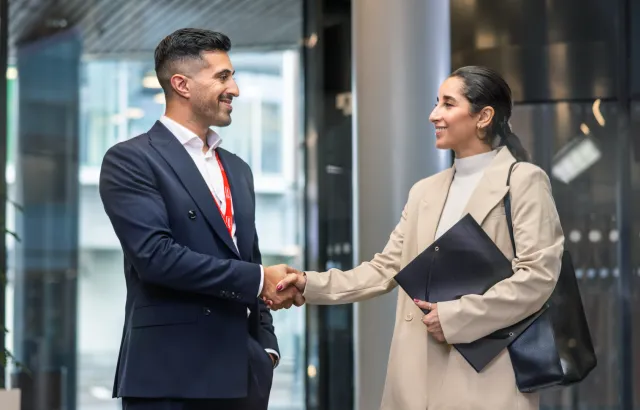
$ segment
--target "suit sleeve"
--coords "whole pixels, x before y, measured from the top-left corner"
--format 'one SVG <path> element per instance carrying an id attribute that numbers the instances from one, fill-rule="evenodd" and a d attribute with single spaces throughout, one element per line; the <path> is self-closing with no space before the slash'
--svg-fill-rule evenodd
<path id="1" fill-rule="evenodd" d="M 141 281 L 181 291 L 205 294 L 230 300 L 229 295 L 236 295 L 230 299 L 245 304 L 254 304 L 261 278 L 259 265 L 238 260 L 217 258 L 211 255 L 197 253 L 178 243 L 173 238 L 164 201 L 157 188 L 153 173 L 141 151 L 131 144 L 122 143 L 114 146 L 105 154 L 101 170 L 99 188 L 102 202 L 127 259 L 133 265 Z"/>
<path id="2" fill-rule="evenodd" d="M 438 303 L 438 314 L 445 338 L 449 344 L 469 343 L 520 321 L 538 311 L 550 297 L 558 280 L 561 264 L 561 257 L 564 247 L 564 237 L 551 191 L 549 179 L 541 169 L 537 168 L 532 172 L 518 173 L 520 165 L 513 170 L 511 188 L 512 215 L 517 255 L 513 262 L 514 275 L 496 284 L 483 295 L 466 295 L 457 300 Z"/>
<path id="3" fill-rule="evenodd" d="M 258 300 L 260 325 L 258 337 L 258 341 L 263 348 L 269 353 L 273 354 L 277 357 L 276 366 L 277 366 L 280 356 L 280 352 L 273 322 L 272 314 L 260 297 Z M 259 247 L 259 242 L 257 232 L 256 232 L 253 245 L 252 256 L 252 262 L 261 265 L 262 263 L 261 253 Z M 253 177 L 250 169 L 247 164 L 247 168 L 249 173 L 249 183 L 252 196 L 255 205 L 255 194 Z"/>
<path id="4" fill-rule="evenodd" d="M 258 298 L 259 315 L 260 324 L 258 336 L 258 343 L 264 348 L 266 352 L 275 355 L 276 359 L 275 366 L 277 367 L 280 357 L 280 352 L 277 338 L 274 327 L 272 314 L 261 298 Z M 261 255 L 259 250 L 257 234 L 254 242 L 253 259 L 254 261 L 261 261 Z"/>

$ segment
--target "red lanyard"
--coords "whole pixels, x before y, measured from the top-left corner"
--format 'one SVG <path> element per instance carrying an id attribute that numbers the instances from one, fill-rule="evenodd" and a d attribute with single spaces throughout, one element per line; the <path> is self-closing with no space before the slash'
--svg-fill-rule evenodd
<path id="1" fill-rule="evenodd" d="M 214 199 L 230 235 L 233 237 L 232 231 L 233 227 L 233 216 L 231 198 L 231 192 L 226 173 L 223 166 L 221 162 L 217 150 L 215 153 L 221 173 L 223 181 L 224 188 L 224 192 L 226 208 L 224 214 L 218 202 L 214 197 Z"/>

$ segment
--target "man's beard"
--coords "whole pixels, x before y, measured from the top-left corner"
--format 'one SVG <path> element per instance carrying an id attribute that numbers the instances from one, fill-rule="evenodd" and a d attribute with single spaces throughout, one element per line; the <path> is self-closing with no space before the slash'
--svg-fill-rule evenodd
<path id="1" fill-rule="evenodd" d="M 211 126 L 224 127 L 230 125 L 231 121 L 231 116 L 223 111 L 219 105 L 218 101 L 212 102 L 205 100 L 197 99 L 193 107 L 193 112 L 199 120 L 206 122 L 207 126 Z"/>

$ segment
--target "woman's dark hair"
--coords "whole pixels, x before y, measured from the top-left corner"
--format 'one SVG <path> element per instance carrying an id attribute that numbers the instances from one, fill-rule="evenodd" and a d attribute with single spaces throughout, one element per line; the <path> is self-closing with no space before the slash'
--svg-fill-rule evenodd
<path id="1" fill-rule="evenodd" d="M 499 138 L 498 145 L 507 147 L 513 156 L 520 161 L 529 161 L 529 155 L 522 145 L 520 139 L 512 132 L 509 123 L 512 111 L 512 96 L 510 87 L 500 74 L 489 68 L 477 66 L 467 66 L 458 69 L 452 73 L 450 77 L 456 77 L 461 79 L 463 83 L 462 93 L 470 103 L 472 113 L 476 114 L 486 107 L 491 106 L 495 112 L 494 116 L 489 126 L 486 130 L 486 142 L 495 147 L 496 138 Z"/>

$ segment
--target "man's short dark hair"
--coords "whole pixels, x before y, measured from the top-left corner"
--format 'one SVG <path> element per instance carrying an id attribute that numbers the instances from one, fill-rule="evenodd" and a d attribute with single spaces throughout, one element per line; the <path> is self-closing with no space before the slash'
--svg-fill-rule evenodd
<path id="1" fill-rule="evenodd" d="M 203 29 L 185 28 L 176 31 L 164 38 L 158 45 L 155 50 L 154 56 L 155 62 L 155 70 L 159 81 L 166 95 L 170 94 L 172 90 L 170 80 L 173 75 L 178 73 L 178 69 L 181 63 L 190 60 L 204 62 L 201 52 L 210 51 L 219 51 L 228 52 L 231 48 L 231 42 L 228 36 L 221 33 Z"/>

